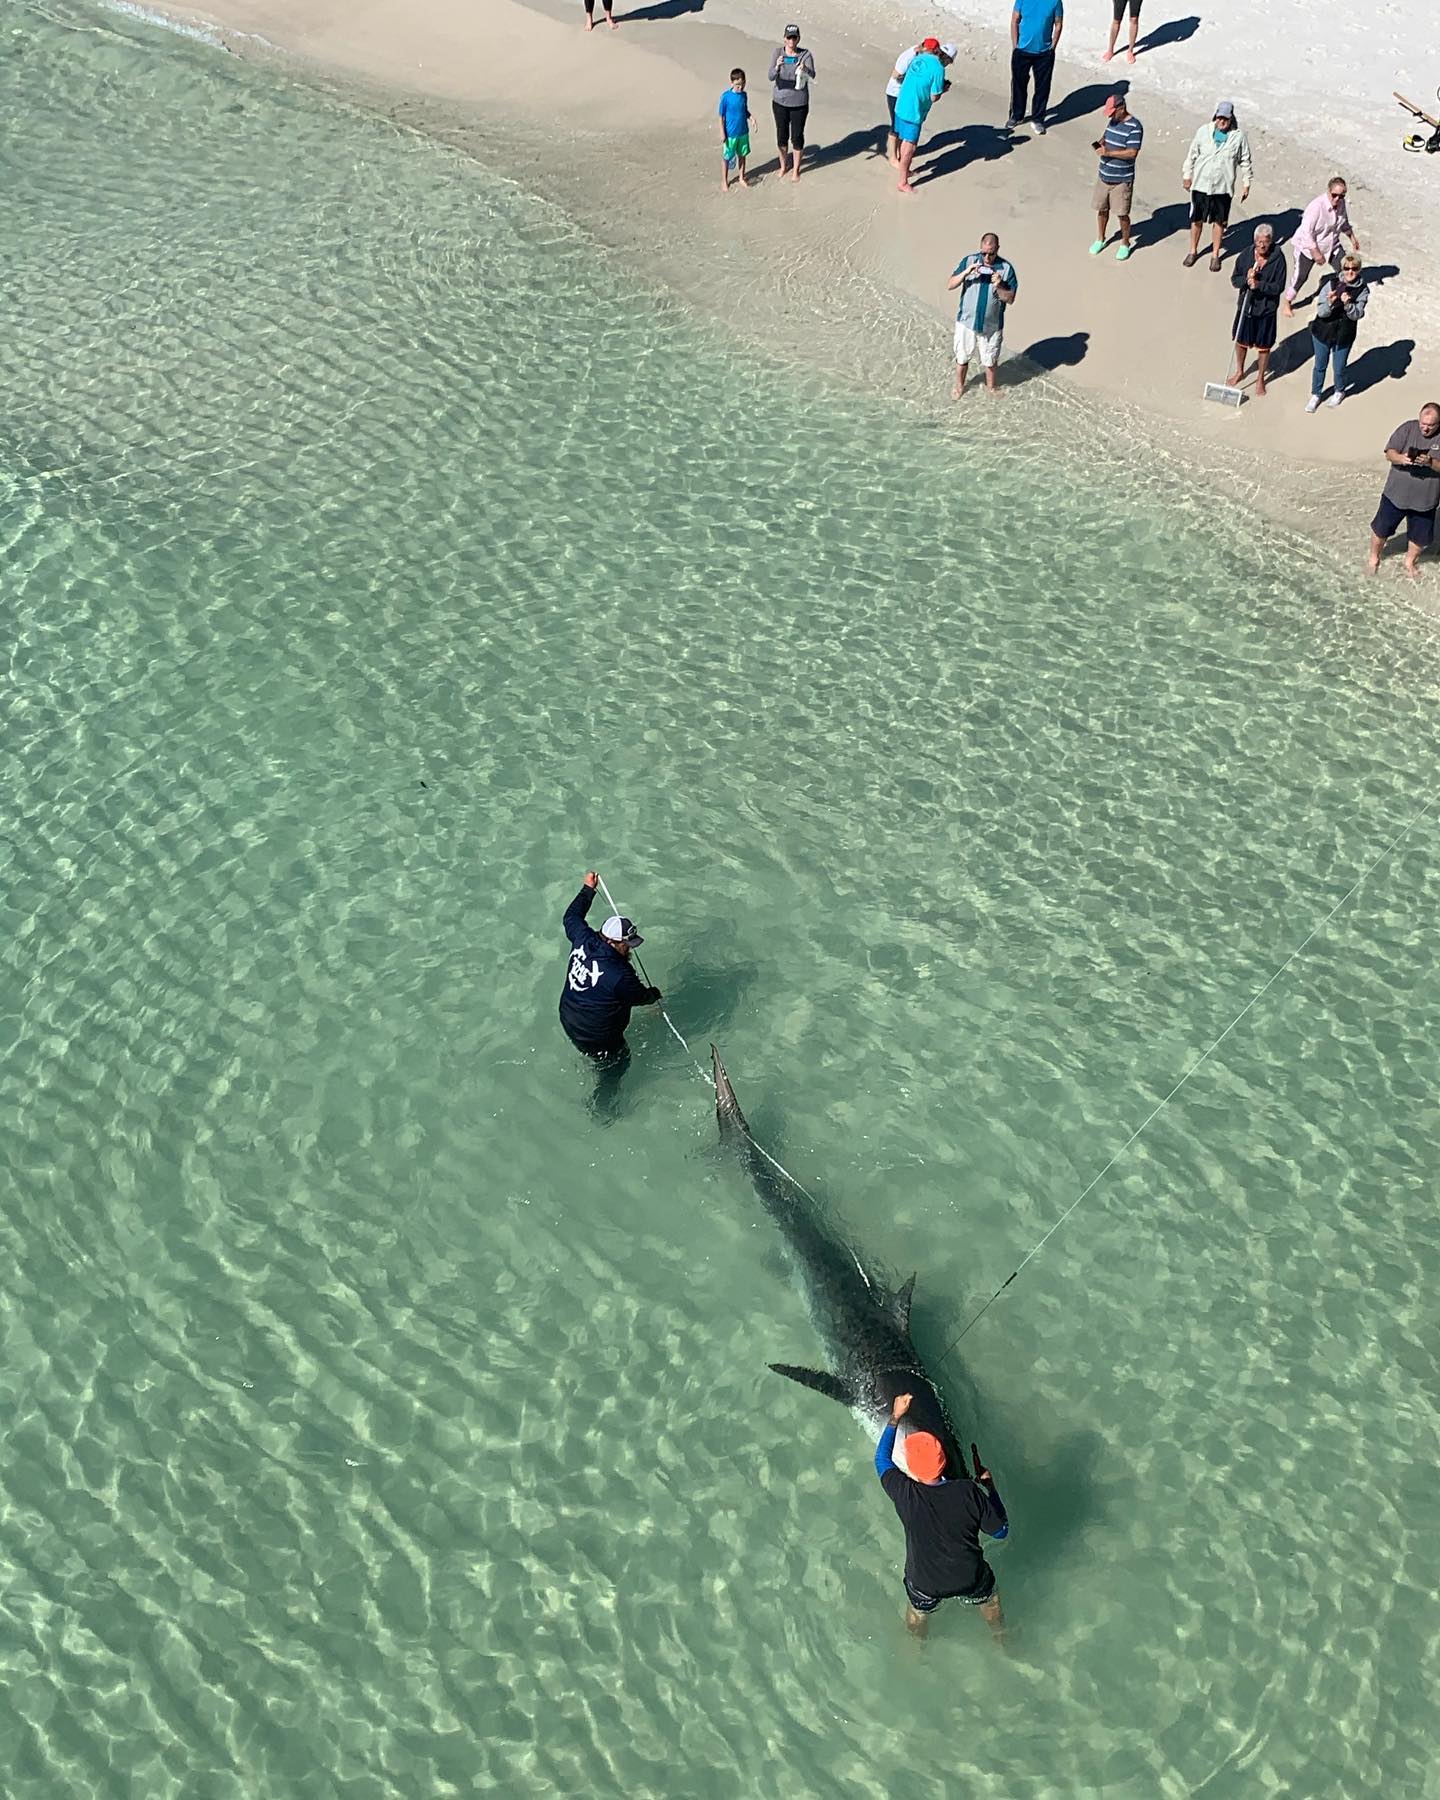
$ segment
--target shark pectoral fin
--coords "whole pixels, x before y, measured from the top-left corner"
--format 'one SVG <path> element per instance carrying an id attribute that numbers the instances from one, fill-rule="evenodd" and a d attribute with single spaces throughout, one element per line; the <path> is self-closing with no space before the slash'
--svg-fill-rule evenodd
<path id="1" fill-rule="evenodd" d="M 916 1275 L 912 1275 L 896 1292 L 889 1303 L 894 1320 L 902 1331 L 908 1334 L 910 1327 L 910 1318 Z"/>
<path id="2" fill-rule="evenodd" d="M 808 1387 L 849 1407 L 856 1405 L 856 1396 L 850 1387 L 831 1373 L 790 1365 L 770 1364 L 772 1370 L 804 1386 Z"/>

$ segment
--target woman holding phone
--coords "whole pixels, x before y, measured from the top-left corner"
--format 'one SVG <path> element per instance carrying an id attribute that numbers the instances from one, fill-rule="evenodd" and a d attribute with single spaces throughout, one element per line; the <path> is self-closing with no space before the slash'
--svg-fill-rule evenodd
<path id="1" fill-rule="evenodd" d="M 1328 365 L 1333 367 L 1333 390 L 1328 404 L 1335 408 L 1343 404 L 1345 370 L 1357 333 L 1358 322 L 1364 315 L 1370 290 L 1364 279 L 1360 255 L 1352 251 L 1343 257 L 1338 275 L 1330 275 L 1322 285 L 1311 330 L 1314 353 L 1311 394 L 1306 406 L 1307 413 L 1313 413 L 1320 405 Z"/>

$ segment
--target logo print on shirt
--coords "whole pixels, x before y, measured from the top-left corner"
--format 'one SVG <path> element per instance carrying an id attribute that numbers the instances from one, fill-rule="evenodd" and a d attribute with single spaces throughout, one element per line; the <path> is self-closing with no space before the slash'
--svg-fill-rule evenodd
<path id="1" fill-rule="evenodd" d="M 578 947 L 573 950 L 566 984 L 572 991 L 583 992 L 587 987 L 598 986 L 601 976 L 601 968 L 597 962 L 587 962 L 584 950 Z"/>

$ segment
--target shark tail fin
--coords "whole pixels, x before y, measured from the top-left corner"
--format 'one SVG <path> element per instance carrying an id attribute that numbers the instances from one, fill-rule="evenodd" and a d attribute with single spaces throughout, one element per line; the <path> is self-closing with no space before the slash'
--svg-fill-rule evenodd
<path id="1" fill-rule="evenodd" d="M 772 1370 L 827 1397 L 831 1398 L 848 1407 L 854 1407 L 857 1397 L 853 1389 L 831 1373 L 792 1365 L 770 1364 Z"/>

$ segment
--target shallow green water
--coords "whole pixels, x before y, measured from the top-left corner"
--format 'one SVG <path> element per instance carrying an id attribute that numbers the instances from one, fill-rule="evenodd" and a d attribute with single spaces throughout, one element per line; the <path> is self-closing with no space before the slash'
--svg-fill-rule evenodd
<path id="1" fill-rule="evenodd" d="M 932 1359 L 1433 790 L 1436 657 L 1414 619 L 1146 470 L 1096 483 L 1068 420 L 1012 395 L 1023 432 L 974 423 L 955 437 L 760 366 L 639 289 L 555 215 L 461 160 L 200 49 L 128 27 L 74 31 L 12 5 L 0 89 L 10 133 L 0 525 L 8 645 L 0 771 L 9 804 L 0 962 L 0 1141 L 5 1177 L 0 1751 L 7 1793 L 175 1795 L 1435 1794 L 1435 1029 L 1433 820 L 1422 820 L 1120 1161 L 942 1370 L 997 1469 L 1016 1527 L 995 1558 L 1013 1628 L 1006 1657 L 953 1608 L 920 1655 L 899 1628 L 898 1534 L 851 1419 L 765 1370 L 818 1349 L 754 1198 L 715 1153 L 706 1090 L 657 1020 L 638 1021 L 625 1115 L 602 1131 L 553 1017 L 564 961 L 558 915 L 591 862 L 648 931 L 647 960 L 696 1046 L 718 1036 L 753 1123 L 879 1264 L 919 1273 L 916 1337 Z"/>

